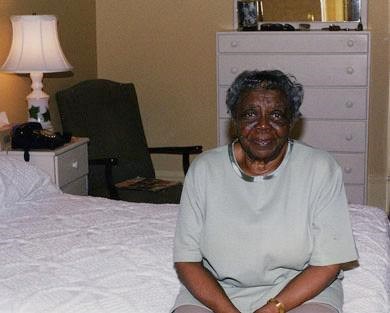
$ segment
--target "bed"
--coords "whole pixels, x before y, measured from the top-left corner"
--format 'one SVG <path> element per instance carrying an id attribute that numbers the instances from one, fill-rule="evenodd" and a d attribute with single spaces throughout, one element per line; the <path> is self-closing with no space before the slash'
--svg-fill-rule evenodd
<path id="1" fill-rule="evenodd" d="M 154 313 L 169 312 L 178 290 L 179 284 L 172 266 L 171 252 L 173 234 L 178 206 L 173 204 L 158 205 L 133 203 L 90 197 L 75 196 L 62 193 L 41 170 L 29 164 L 1 155 L 0 163 L 0 312 L 53 313 L 67 312 Z M 390 256 L 389 221 L 384 211 L 378 208 L 351 204 L 350 210 L 354 234 L 360 257 L 359 264 L 344 272 L 345 313 L 389 313 L 390 273 L 389 264 Z"/>

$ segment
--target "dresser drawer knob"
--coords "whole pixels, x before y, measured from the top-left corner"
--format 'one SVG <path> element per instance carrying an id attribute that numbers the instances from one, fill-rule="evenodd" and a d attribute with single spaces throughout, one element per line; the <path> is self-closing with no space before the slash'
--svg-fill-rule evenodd
<path id="1" fill-rule="evenodd" d="M 350 40 L 347 41 L 347 46 L 349 47 L 353 47 L 354 45 L 354 41 L 350 39 Z"/>
<path id="2" fill-rule="evenodd" d="M 350 75 L 354 73 L 354 68 L 350 66 L 349 67 L 348 66 L 346 70 L 347 74 L 351 74 Z"/>
<path id="3" fill-rule="evenodd" d="M 233 74 L 237 74 L 238 72 L 238 68 L 236 67 L 232 67 L 231 70 L 232 75 Z"/>
<path id="4" fill-rule="evenodd" d="M 78 161 L 73 161 L 72 164 L 72 168 L 76 168 L 77 170 L 78 166 Z"/>
<path id="5" fill-rule="evenodd" d="M 231 47 L 237 47 L 238 46 L 238 42 L 234 40 L 234 41 L 231 42 Z"/>
<path id="6" fill-rule="evenodd" d="M 352 134 L 349 134 L 345 136 L 345 138 L 347 141 L 351 141 L 353 138 Z"/>
<path id="7" fill-rule="evenodd" d="M 350 174 L 352 172 L 352 168 L 350 167 L 346 167 L 345 169 L 344 167 L 344 171 L 346 174 Z"/>
<path id="8" fill-rule="evenodd" d="M 347 101 L 345 104 L 346 107 L 348 108 L 352 108 L 354 104 L 352 101 Z"/>

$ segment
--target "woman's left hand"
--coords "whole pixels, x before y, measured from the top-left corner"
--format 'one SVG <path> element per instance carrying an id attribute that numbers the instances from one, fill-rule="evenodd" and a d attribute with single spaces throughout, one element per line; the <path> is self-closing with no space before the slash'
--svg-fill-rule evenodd
<path id="1" fill-rule="evenodd" d="M 340 264 L 333 264 L 335 265 L 321 266 L 309 266 L 301 273 L 288 283 L 284 289 L 279 294 L 274 296 L 284 304 L 286 312 L 300 305 L 318 294 L 332 283 L 336 278 L 340 270 L 341 266 Z M 273 303 L 269 303 L 253 312 L 256 313 L 278 313 L 278 309 Z"/>
<path id="2" fill-rule="evenodd" d="M 267 304 L 262 307 L 254 311 L 253 313 L 278 313 L 279 310 L 274 305 L 270 304 Z"/>

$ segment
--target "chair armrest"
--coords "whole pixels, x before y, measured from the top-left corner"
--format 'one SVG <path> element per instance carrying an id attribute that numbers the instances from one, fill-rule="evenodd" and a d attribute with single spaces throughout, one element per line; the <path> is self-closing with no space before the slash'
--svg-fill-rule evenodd
<path id="1" fill-rule="evenodd" d="M 104 165 L 105 169 L 105 173 L 106 185 L 109 192 L 110 199 L 114 199 L 119 200 L 119 196 L 117 191 L 113 183 L 112 171 L 112 167 L 118 165 L 118 159 L 116 158 L 103 158 L 99 159 L 91 159 L 88 161 L 90 165 Z"/>
<path id="2" fill-rule="evenodd" d="M 186 174 L 188 170 L 190 162 L 189 161 L 189 156 L 192 154 L 199 154 L 203 151 L 203 147 L 199 145 L 195 146 L 191 146 L 171 147 L 148 147 L 149 153 L 169 154 L 182 155 L 182 162 L 184 174 Z"/>

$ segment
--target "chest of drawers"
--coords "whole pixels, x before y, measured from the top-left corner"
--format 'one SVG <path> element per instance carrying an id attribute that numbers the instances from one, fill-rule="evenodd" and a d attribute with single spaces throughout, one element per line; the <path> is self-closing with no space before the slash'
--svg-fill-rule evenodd
<path id="1" fill-rule="evenodd" d="M 71 143 L 65 144 L 65 145 L 54 150 L 34 150 L 29 152 L 30 156 L 30 163 L 38 167 L 47 173 L 55 184 L 64 192 L 77 195 L 87 195 L 88 191 L 87 181 L 88 175 L 88 155 L 87 144 L 89 140 L 88 138 L 73 138 Z M 1 151 L 0 153 L 22 160 L 24 159 L 24 152 L 20 150 L 10 150 L 8 151 Z"/>
<path id="2" fill-rule="evenodd" d="M 310 145 L 324 149 L 332 153 L 343 169 L 348 198 L 350 202 L 364 204 L 366 200 L 367 172 L 367 127 L 368 113 L 370 32 L 311 32 L 217 32 L 217 60 L 218 144 L 222 145 L 230 142 L 230 117 L 225 106 L 225 97 L 227 89 L 237 75 L 244 70 L 262 70 L 277 69 L 295 76 L 304 87 L 305 95 L 301 110 L 303 118 L 295 130 L 294 137 Z"/>

